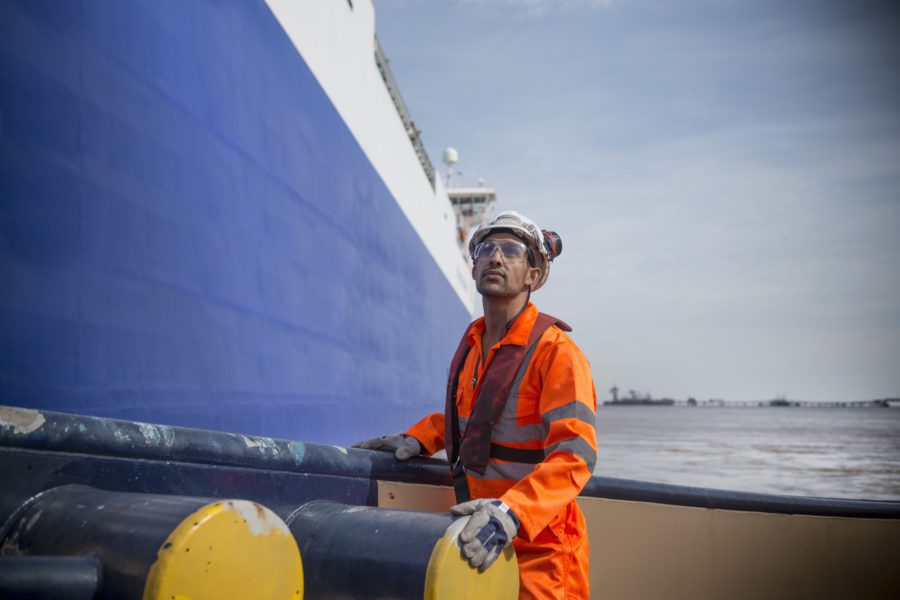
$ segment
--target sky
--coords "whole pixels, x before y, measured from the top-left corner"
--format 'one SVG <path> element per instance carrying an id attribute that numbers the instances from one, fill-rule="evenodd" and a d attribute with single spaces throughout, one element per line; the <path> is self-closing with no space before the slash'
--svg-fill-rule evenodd
<path id="1" fill-rule="evenodd" d="M 540 309 L 567 321 L 593 369 L 599 399 L 609 399 L 610 387 L 681 399 L 765 400 L 781 395 L 797 400 L 840 401 L 900 397 L 900 9 L 882 1 L 659 0 L 374 0 L 377 34 L 433 162 L 438 166 L 445 146 L 459 150 L 459 183 L 473 184 L 481 177 L 498 192 L 497 210 L 517 210 L 561 234 L 564 246 L 546 286 L 532 297 Z"/>

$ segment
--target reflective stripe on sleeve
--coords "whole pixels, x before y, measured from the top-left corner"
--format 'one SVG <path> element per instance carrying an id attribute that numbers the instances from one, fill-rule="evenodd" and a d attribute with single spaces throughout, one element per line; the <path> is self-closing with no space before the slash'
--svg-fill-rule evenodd
<path id="1" fill-rule="evenodd" d="M 588 468 L 592 473 L 596 462 L 596 452 L 586 440 L 580 436 L 576 436 L 562 441 L 546 448 L 545 452 L 546 456 L 550 456 L 553 452 L 558 451 L 568 452 L 580 457 L 587 463 Z"/>
<path id="2" fill-rule="evenodd" d="M 487 464 L 485 473 L 482 475 L 470 470 L 466 470 L 467 475 L 476 479 L 506 479 L 515 481 L 519 481 L 529 475 L 534 470 L 534 465 L 522 463 L 503 463 L 492 461 Z"/>
<path id="3" fill-rule="evenodd" d="M 596 424 L 596 416 L 592 410 L 584 403 L 574 399 L 573 401 L 545 412 L 541 416 L 543 424 L 549 427 L 550 423 L 559 419 L 575 418 L 589 424 L 594 428 Z"/>

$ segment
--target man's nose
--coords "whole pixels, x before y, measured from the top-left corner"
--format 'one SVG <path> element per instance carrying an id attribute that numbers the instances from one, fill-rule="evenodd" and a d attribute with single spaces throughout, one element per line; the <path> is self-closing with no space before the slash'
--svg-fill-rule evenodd
<path id="1" fill-rule="evenodd" d="M 498 244 L 493 250 L 489 257 L 489 262 L 492 264 L 500 264 L 503 258 L 503 254 L 501 249 Z"/>

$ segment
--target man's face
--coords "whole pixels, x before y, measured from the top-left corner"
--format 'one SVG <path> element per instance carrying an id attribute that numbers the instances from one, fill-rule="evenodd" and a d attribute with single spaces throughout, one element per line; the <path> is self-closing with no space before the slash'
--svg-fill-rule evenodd
<path id="1" fill-rule="evenodd" d="M 484 297 L 512 298 L 528 290 L 537 280 L 540 274 L 539 268 L 529 266 L 527 255 L 520 258 L 505 256 L 502 247 L 505 241 L 525 245 L 515 235 L 508 233 L 496 233 L 487 237 L 482 243 L 491 241 L 496 246 L 490 254 L 476 258 L 473 267 L 473 276 L 478 292 Z"/>

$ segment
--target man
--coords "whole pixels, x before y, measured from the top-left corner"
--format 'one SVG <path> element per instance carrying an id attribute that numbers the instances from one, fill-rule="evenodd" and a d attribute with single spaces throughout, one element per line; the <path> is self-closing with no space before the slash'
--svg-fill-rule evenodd
<path id="1" fill-rule="evenodd" d="M 588 361 L 565 332 L 571 329 L 558 319 L 540 313 L 528 299 L 548 278 L 551 260 L 561 251 L 561 241 L 555 233 L 542 231 L 530 220 L 510 210 L 478 228 L 469 244 L 473 277 L 483 301 L 484 316 L 469 325 L 451 364 L 445 412 L 430 415 L 404 433 L 362 442 L 357 447 L 393 451 L 400 461 L 421 454 L 430 455 L 445 447 L 452 467 L 457 503 L 450 513 L 472 516 L 459 536 L 462 551 L 474 568 L 487 569 L 510 541 L 515 547 L 520 570 L 520 598 L 589 598 L 589 552 L 585 521 L 575 499 L 592 474 L 596 458 L 595 410 L 596 398 Z"/>

